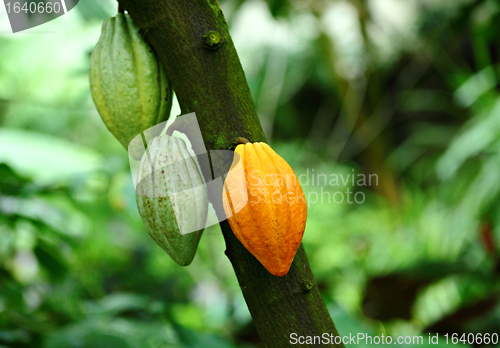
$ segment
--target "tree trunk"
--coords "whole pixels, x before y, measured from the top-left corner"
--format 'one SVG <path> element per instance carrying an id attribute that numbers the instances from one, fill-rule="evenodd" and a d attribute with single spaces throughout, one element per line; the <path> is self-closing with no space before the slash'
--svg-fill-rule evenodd
<path id="1" fill-rule="evenodd" d="M 184 114 L 195 112 L 199 123 L 207 150 L 228 150 L 237 137 L 244 137 L 253 142 L 266 140 L 258 119 L 247 82 L 228 30 L 224 16 L 216 0 L 120 0 L 120 4 L 132 17 L 154 49 L 165 68 Z M 284 347 L 290 345 L 292 332 L 300 336 L 320 336 L 324 333 L 339 336 L 319 292 L 302 245 L 298 250 L 288 275 L 281 277 L 272 276 L 263 267 L 243 246 L 233 234 L 227 221 L 220 223 L 226 243 L 226 253 L 232 264 L 258 333 L 266 347 Z M 337 346 L 333 343 L 325 346 Z"/>

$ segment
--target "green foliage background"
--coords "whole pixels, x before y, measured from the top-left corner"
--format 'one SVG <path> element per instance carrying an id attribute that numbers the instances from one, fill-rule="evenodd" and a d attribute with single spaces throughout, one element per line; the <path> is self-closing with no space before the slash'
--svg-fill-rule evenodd
<path id="1" fill-rule="evenodd" d="M 243 65 L 265 132 L 273 147 L 305 178 L 377 174 L 378 181 L 369 186 L 308 181 L 303 187 L 310 203 L 304 244 L 320 289 L 341 336 L 362 332 L 371 335 L 423 335 L 425 344 L 429 333 L 500 333 L 499 280 L 500 194 L 500 1 L 494 0 L 266 0 L 226 0 L 221 3 Z M 98 38 L 102 20 L 117 13 L 115 1 L 81 0 L 75 10 L 51 22 L 23 33 L 11 34 L 5 14 L 0 21 L 0 347 L 256 347 L 260 343 L 225 251 L 219 227 L 207 228 L 192 266 L 179 268 L 148 236 L 137 212 L 127 154 L 102 123 L 92 103 L 88 85 L 89 55 Z M 363 204 L 332 201 L 348 190 L 364 194 Z M 174 105 L 173 117 L 181 111 Z"/>

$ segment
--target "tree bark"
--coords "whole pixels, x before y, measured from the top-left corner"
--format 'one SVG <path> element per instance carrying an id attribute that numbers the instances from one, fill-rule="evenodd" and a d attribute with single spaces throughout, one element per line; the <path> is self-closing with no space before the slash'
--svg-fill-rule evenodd
<path id="1" fill-rule="evenodd" d="M 246 79 L 228 30 L 226 20 L 216 0 L 119 0 L 120 4 L 127 10 L 155 51 L 165 68 L 184 114 L 195 111 L 207 150 L 228 150 L 237 137 L 244 137 L 253 142 L 266 140 L 258 119 Z M 281 348 L 290 345 L 291 333 L 301 336 L 320 336 L 324 333 L 339 336 L 329 315 L 309 266 L 306 254 L 302 246 L 298 250 L 288 275 L 281 277 L 272 276 L 263 267 L 243 246 L 233 234 L 227 221 L 220 223 L 226 244 L 226 253 L 232 264 L 255 325 L 264 346 Z M 340 346 L 332 343 L 324 346 Z"/>

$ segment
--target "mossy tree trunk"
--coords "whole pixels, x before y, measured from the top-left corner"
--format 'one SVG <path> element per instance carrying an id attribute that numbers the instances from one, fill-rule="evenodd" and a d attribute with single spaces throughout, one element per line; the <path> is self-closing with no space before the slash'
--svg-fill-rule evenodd
<path id="1" fill-rule="evenodd" d="M 166 70 L 180 104 L 183 114 L 195 112 L 199 123 L 207 150 L 228 150 L 237 137 L 244 137 L 253 142 L 266 140 L 257 116 L 248 85 L 233 43 L 223 14 L 216 0 L 119 0 L 120 4 L 132 17 L 154 49 Z M 232 264 L 258 333 L 266 347 L 289 347 L 291 332 L 301 336 L 320 336 L 324 333 L 338 335 L 320 294 L 309 266 L 306 254 L 301 245 L 289 272 L 285 277 L 275 277 L 268 273 L 234 236 L 228 224 L 226 220 L 220 224 L 226 243 L 226 253 Z"/>

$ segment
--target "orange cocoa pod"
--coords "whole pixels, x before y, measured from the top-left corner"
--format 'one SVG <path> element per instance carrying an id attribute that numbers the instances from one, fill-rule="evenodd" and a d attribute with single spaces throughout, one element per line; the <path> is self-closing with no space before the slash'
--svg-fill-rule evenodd
<path id="1" fill-rule="evenodd" d="M 239 144 L 235 150 L 235 156 L 230 170 L 224 182 L 223 195 L 223 207 L 233 232 L 246 249 L 272 274 L 276 276 L 283 276 L 287 274 L 303 236 L 307 215 L 307 203 L 299 181 L 289 164 L 265 143 L 258 143 Z"/>

